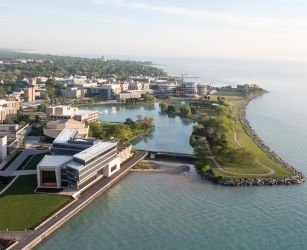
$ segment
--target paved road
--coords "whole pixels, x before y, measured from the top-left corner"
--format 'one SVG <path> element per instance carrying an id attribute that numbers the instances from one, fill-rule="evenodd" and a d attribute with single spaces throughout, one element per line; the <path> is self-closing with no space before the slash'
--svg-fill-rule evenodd
<path id="1" fill-rule="evenodd" d="M 68 217 L 74 217 L 74 212 L 80 210 L 92 202 L 96 198 L 104 191 L 123 176 L 128 173 L 131 168 L 141 160 L 145 158 L 148 152 L 143 151 L 139 151 L 137 154 L 122 164 L 120 170 L 108 178 L 106 177 L 103 178 L 95 184 L 86 190 L 79 196 L 77 200 L 73 201 L 64 208 L 47 220 L 47 222 L 41 224 L 41 226 L 31 232 L 26 238 L 19 241 L 12 249 L 16 250 L 19 249 L 26 249 L 29 244 L 35 240 L 41 239 L 42 240 L 46 237 L 46 233 L 50 230 L 55 230 L 60 222 L 64 220 Z"/>
<path id="2" fill-rule="evenodd" d="M 12 162 L 6 170 L 2 171 L 0 171 L 0 176 L 15 176 L 15 173 L 20 165 L 26 160 L 29 156 L 44 153 L 48 153 L 51 151 L 49 150 L 41 150 L 29 149 L 25 149 L 22 153 L 18 155 L 16 159 Z"/>

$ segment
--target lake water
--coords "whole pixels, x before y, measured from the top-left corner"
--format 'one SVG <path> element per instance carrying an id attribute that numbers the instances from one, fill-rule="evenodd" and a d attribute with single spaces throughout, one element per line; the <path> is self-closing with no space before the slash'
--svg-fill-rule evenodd
<path id="1" fill-rule="evenodd" d="M 218 186 L 199 178 L 193 169 L 189 173 L 182 175 L 131 173 L 103 194 L 100 198 L 63 227 L 55 234 L 40 245 L 38 249 L 183 249 L 246 250 L 270 249 L 274 250 L 287 249 L 295 250 L 307 249 L 307 184 L 293 186 L 241 187 L 236 188 Z M 307 109 L 306 86 L 307 76 L 307 63 L 265 61 L 261 62 L 239 61 L 231 62 L 227 60 L 216 61 L 195 59 L 194 61 L 157 60 L 158 64 L 167 62 L 169 72 L 182 71 L 199 75 L 204 82 L 226 80 L 230 83 L 255 82 L 270 90 L 270 93 L 258 98 L 249 104 L 247 116 L 258 133 L 268 145 L 307 176 Z M 138 142 L 136 146 L 159 148 L 169 151 L 186 151 L 188 142 L 179 136 L 169 139 L 178 125 L 181 134 L 183 130 L 190 131 L 192 125 L 186 125 L 180 120 L 161 116 L 161 124 L 166 124 L 164 136 L 148 138 L 146 142 Z M 158 111 L 141 108 L 123 111 L 119 108 L 115 113 L 105 112 L 105 120 L 123 120 L 126 114 L 131 117 L 138 114 L 152 114 L 156 118 Z M 174 62 L 174 69 L 169 69 Z M 174 143 L 168 144 L 168 139 Z M 157 126 L 157 132 L 161 129 Z M 164 142 L 159 144 L 160 139 Z"/>
<path id="2" fill-rule="evenodd" d="M 194 123 L 192 120 L 178 117 L 173 117 L 166 114 L 161 114 L 159 104 L 155 103 L 156 104 L 123 106 L 102 106 L 87 108 L 99 111 L 99 119 L 103 121 L 118 122 L 124 122 L 128 118 L 136 120 L 138 115 L 147 116 L 154 118 L 155 124 L 155 129 L 148 135 L 142 138 L 136 140 L 132 143 L 136 149 L 143 149 L 157 151 L 188 153 L 193 153 L 193 148 L 189 144 L 189 140 Z"/>

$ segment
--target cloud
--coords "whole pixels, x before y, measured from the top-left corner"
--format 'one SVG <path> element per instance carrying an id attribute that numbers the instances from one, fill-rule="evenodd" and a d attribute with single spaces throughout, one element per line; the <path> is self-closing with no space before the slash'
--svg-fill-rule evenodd
<path id="1" fill-rule="evenodd" d="M 236 26 L 248 28 L 253 29 L 258 29 L 264 31 L 287 32 L 305 32 L 307 27 L 307 19 L 285 18 L 272 18 L 268 17 L 246 16 L 235 13 L 215 12 L 172 6 L 168 6 L 151 4 L 126 0 L 93 0 L 96 4 L 110 6 L 120 8 L 127 8 L 131 9 L 138 10 L 150 11 L 170 15 L 174 15 L 194 19 L 212 21 L 232 26 Z"/>

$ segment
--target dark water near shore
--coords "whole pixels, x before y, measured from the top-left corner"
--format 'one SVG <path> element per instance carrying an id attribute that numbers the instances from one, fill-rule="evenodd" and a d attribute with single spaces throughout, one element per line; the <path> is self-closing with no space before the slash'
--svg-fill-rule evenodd
<path id="1" fill-rule="evenodd" d="M 200 179 L 192 169 L 189 174 L 181 175 L 131 173 L 105 193 L 93 204 L 64 226 L 53 236 L 40 245 L 39 249 L 216 249 L 220 250 L 270 249 L 274 250 L 287 249 L 295 250 L 307 249 L 307 184 L 292 186 L 243 187 L 233 188 L 218 186 Z M 231 82 L 244 82 L 250 80 L 260 84 L 272 92 L 251 102 L 248 108 L 247 115 L 252 125 L 265 142 L 283 158 L 307 175 L 307 109 L 306 88 L 307 74 L 303 72 L 307 67 L 307 63 L 281 62 L 245 62 L 230 63 L 227 68 L 227 61 L 213 62 L 194 60 L 194 66 L 187 61 L 175 62 L 176 70 L 196 74 L 204 74 L 200 77 L 204 82 L 213 80 L 214 75 L 221 79 L 227 79 Z M 187 149 L 187 142 L 179 137 L 171 144 L 155 144 L 149 140 L 141 146 L 160 147 L 172 151 L 177 148 Z M 164 127 L 165 135 L 171 135 L 176 126 L 180 126 L 180 130 L 190 130 L 192 125 L 186 126 L 179 120 L 170 122 L 171 127 Z M 135 114 L 146 112 L 141 109 L 134 109 Z M 112 114 L 106 114 L 106 119 L 112 120 Z M 119 111 L 116 116 L 121 116 Z"/>

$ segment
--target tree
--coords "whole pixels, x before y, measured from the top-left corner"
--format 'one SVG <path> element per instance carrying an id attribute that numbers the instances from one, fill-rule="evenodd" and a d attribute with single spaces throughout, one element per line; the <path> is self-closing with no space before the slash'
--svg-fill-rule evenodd
<path id="1" fill-rule="evenodd" d="M 168 105 L 167 112 L 170 113 L 175 113 L 176 111 L 176 107 L 173 105 Z"/>
<path id="2" fill-rule="evenodd" d="M 166 102 L 160 102 L 159 106 L 160 106 L 162 112 L 167 112 L 168 110 L 168 103 Z"/>
<path id="3" fill-rule="evenodd" d="M 190 118 L 192 115 L 191 109 L 188 105 L 184 105 L 180 107 L 180 112 L 181 116 L 188 118 Z"/>
<path id="4" fill-rule="evenodd" d="M 92 122 L 89 127 L 89 134 L 91 137 L 100 138 L 98 139 L 103 139 L 105 135 L 104 131 L 103 131 L 100 123 L 96 121 L 94 122 Z"/>

